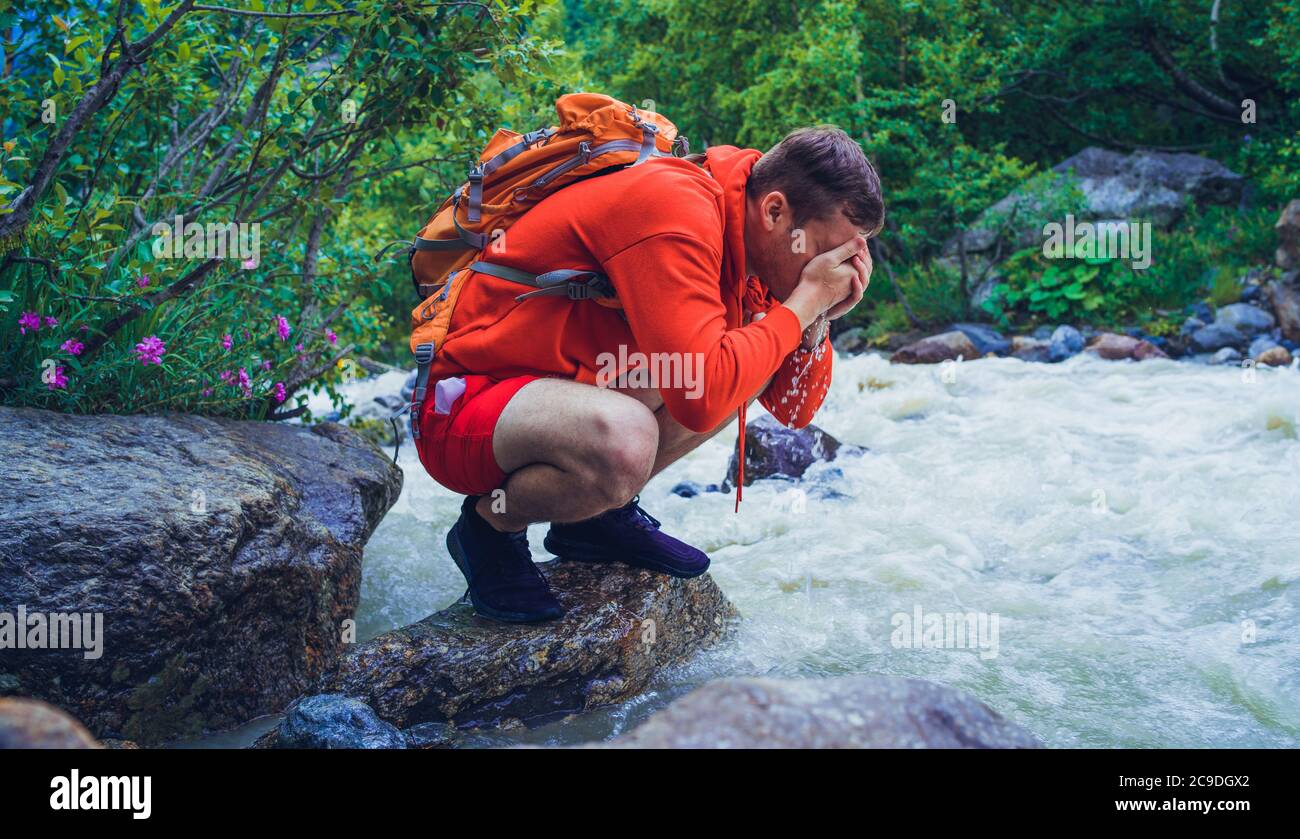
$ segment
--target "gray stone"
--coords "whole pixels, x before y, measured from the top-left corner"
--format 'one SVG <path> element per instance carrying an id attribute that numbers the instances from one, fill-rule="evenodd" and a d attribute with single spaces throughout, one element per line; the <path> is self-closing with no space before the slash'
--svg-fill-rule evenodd
<path id="1" fill-rule="evenodd" d="M 343 620 L 352 618 L 358 601 L 363 545 L 400 492 L 401 472 L 377 449 L 335 423 L 308 427 L 177 415 L 151 416 L 69 415 L 34 409 L 0 408 L 0 475 L 0 610 L 102 614 L 102 658 L 87 661 L 82 650 L 7 650 L 0 657 L 0 693 L 35 696 L 69 710 L 97 735 L 152 744 L 213 728 L 227 728 L 284 708 L 342 654 Z"/>
<path id="2" fill-rule="evenodd" d="M 1034 735 L 964 692 L 918 679 L 868 675 L 806 680 L 779 680 L 760 678 L 723 679 L 701 687 L 654 715 L 634 730 L 601 746 L 609 748 L 1041 748 Z"/>
<path id="3" fill-rule="evenodd" d="M 1248 337 L 1236 329 L 1219 323 L 1215 323 L 1197 330 L 1191 334 L 1190 341 L 1192 348 L 1198 352 L 1213 352 L 1225 347 L 1244 347 L 1248 341 Z"/>
<path id="4" fill-rule="evenodd" d="M 890 358 L 890 363 L 921 364 L 933 364 L 960 358 L 968 361 L 980 357 L 980 353 L 968 337 L 961 331 L 955 330 L 927 337 L 903 347 L 896 351 Z"/>
<path id="5" fill-rule="evenodd" d="M 1210 364 L 1221 365 L 1239 363 L 1242 359 L 1242 353 L 1233 347 L 1224 347 L 1213 354 L 1209 361 Z"/>
<path id="6" fill-rule="evenodd" d="M 460 602 L 411 625 L 381 635 L 351 648 L 317 690 L 343 694 L 364 700 L 383 719 L 403 729 L 427 722 L 449 722 L 460 728 L 509 727 L 623 701 L 643 691 L 655 673 L 686 658 L 721 637 L 735 611 L 707 574 L 687 581 L 623 566 L 556 561 L 539 565 L 566 612 L 561 619 L 539 624 L 504 624 L 475 615 L 468 603 Z"/>
<path id="7" fill-rule="evenodd" d="M 1081 352 L 1084 346 L 1084 339 L 1082 335 L 1075 327 L 1068 325 L 1060 325 L 1053 331 L 1050 338 L 1049 353 L 1049 361 L 1060 362 Z"/>
<path id="8" fill-rule="evenodd" d="M 1002 355 L 1011 351 L 1011 342 L 995 330 L 986 325 L 973 323 L 958 323 L 952 325 L 951 329 L 962 332 L 974 345 L 978 354 L 983 355 L 991 353 Z"/>
<path id="9" fill-rule="evenodd" d="M 1275 320 L 1271 314 L 1263 309 L 1247 303 L 1237 303 L 1222 307 L 1217 310 L 1214 325 L 1233 329 L 1248 337 L 1271 330 L 1275 324 Z"/>
<path id="10" fill-rule="evenodd" d="M 1256 359 L 1267 350 L 1279 346 L 1277 342 L 1268 336 L 1260 336 L 1252 341 L 1246 353 L 1246 357 Z"/>
<path id="11" fill-rule="evenodd" d="M 356 699 L 336 694 L 325 694 L 305 697 L 294 703 L 287 711 L 277 730 L 274 747 L 284 749 L 405 749 L 408 744 L 406 736 L 394 726 L 380 719 L 368 705 Z"/>
<path id="12" fill-rule="evenodd" d="M 832 341 L 832 346 L 836 351 L 847 354 L 855 354 L 867 349 L 868 345 L 866 338 L 866 329 L 862 327 L 853 327 L 836 336 Z"/>

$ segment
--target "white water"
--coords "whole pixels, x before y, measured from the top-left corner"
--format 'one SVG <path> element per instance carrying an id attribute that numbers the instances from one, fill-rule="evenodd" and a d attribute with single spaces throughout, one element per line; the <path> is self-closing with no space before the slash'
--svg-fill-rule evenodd
<path id="1" fill-rule="evenodd" d="M 1118 364 L 1081 356 L 1057 366 L 991 358 L 958 365 L 950 383 L 938 366 L 892 366 L 876 355 L 837 359 L 831 394 L 815 422 L 844 442 L 870 447 L 868 455 L 834 462 L 843 475 L 809 482 L 806 508 L 797 513 L 788 483 L 763 481 L 747 489 L 739 516 L 732 513 L 733 496 L 713 492 L 686 500 L 669 493 L 678 481 L 721 482 L 735 434 L 724 433 L 649 484 L 641 501 L 670 531 L 710 552 L 713 576 L 744 616 L 729 642 L 662 676 L 649 694 L 625 705 L 548 726 L 522 737 L 533 741 L 572 742 L 618 733 L 697 684 L 725 674 L 800 677 L 871 672 L 922 677 L 966 689 L 1054 746 L 1300 746 L 1300 372 L 1262 368 L 1247 382 L 1241 370 L 1163 361 Z M 407 445 L 402 448 L 405 491 L 367 546 L 359 621 L 361 638 L 419 619 L 459 598 L 464 583 L 444 550 L 443 535 L 458 513 L 459 497 L 433 483 Z M 893 614 L 923 612 L 995 612 L 999 621 L 997 656 L 984 659 L 974 650 L 897 649 L 891 643 Z M 401 375 L 353 384 L 352 399 L 397 391 Z M 529 532 L 539 562 L 544 525 Z"/>

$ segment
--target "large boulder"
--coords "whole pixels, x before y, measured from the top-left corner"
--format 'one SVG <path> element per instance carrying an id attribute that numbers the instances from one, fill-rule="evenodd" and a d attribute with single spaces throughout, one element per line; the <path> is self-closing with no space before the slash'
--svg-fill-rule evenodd
<path id="1" fill-rule="evenodd" d="M 837 439 L 812 423 L 801 429 L 786 428 L 768 414 L 747 423 L 746 429 L 744 486 L 748 486 L 758 480 L 773 478 L 797 480 L 815 463 L 832 461 L 841 454 L 860 453 L 863 449 L 853 446 L 845 446 Z M 722 491 L 728 491 L 737 484 L 739 458 L 737 451 L 733 450 L 728 466 L 727 475 L 721 487 Z"/>
<path id="2" fill-rule="evenodd" d="M 1018 250 L 1043 243 L 1043 224 L 1053 221 L 1063 223 L 1066 212 L 1073 214 L 1077 222 L 1147 221 L 1166 229 L 1179 220 L 1188 205 L 1237 205 L 1241 200 L 1246 180 L 1212 159 L 1189 154 L 1140 151 L 1128 155 L 1091 146 L 1053 167 L 1051 172 L 1036 176 L 985 210 L 967 229 L 950 237 L 943 248 L 941 263 L 957 271 L 964 252 L 969 276 L 986 275 L 983 282 L 971 284 L 971 304 L 979 307 L 1000 280 L 996 264 Z M 1073 183 L 1081 194 L 1076 199 L 1068 194 Z"/>
<path id="3" fill-rule="evenodd" d="M 891 354 L 890 363 L 921 364 L 936 364 L 944 361 L 961 359 L 970 361 L 981 356 L 974 344 L 964 332 L 957 330 L 927 337 L 903 347 Z"/>
<path id="4" fill-rule="evenodd" d="M 1274 317 L 1262 308 L 1246 303 L 1236 303 L 1220 307 L 1216 313 L 1214 324 L 1234 329 L 1246 336 L 1254 336 L 1273 329 L 1275 322 Z"/>
<path id="5" fill-rule="evenodd" d="M 1028 731 L 1007 720 L 980 701 L 961 691 L 918 679 L 869 675 L 807 680 L 778 680 L 759 678 L 723 679 L 701 687 L 654 715 L 632 731 L 601 746 L 616 748 L 1038 748 L 1042 746 Z"/>
<path id="6" fill-rule="evenodd" d="M 1300 269 L 1300 199 L 1294 199 L 1287 204 L 1275 226 L 1279 242 L 1275 257 L 1278 267 L 1285 271 Z"/>
<path id="7" fill-rule="evenodd" d="M 335 423 L 309 427 L 186 416 L 73 416 L 32 409 L 0 409 L 0 470 L 6 475 L 0 494 L 0 637 L 5 614 L 25 613 L 24 623 L 84 615 L 62 626 L 85 631 L 78 649 L 6 649 L 0 657 L 0 693 L 42 697 L 76 714 L 96 735 L 152 743 L 213 728 L 226 728 L 283 708 L 337 661 L 358 600 L 363 544 L 401 491 L 401 474 L 380 451 Z"/>
<path id="8" fill-rule="evenodd" d="M 559 561 L 540 565 L 566 612 L 563 618 L 542 624 L 504 624 L 480 617 L 463 601 L 409 626 L 390 631 L 350 649 L 336 670 L 323 680 L 319 690 L 362 699 L 384 720 L 403 729 L 427 722 L 450 722 L 461 728 L 511 726 L 622 701 L 641 692 L 660 668 L 679 662 L 722 636 L 735 610 L 707 574 L 688 581 L 617 565 L 592 565 Z"/>
<path id="9" fill-rule="evenodd" d="M 1085 217 L 1093 219 L 1149 220 L 1162 227 L 1168 227 L 1179 219 L 1189 202 L 1196 205 L 1235 205 L 1240 202 L 1246 180 L 1212 159 L 1192 154 L 1143 151 L 1126 154 L 1090 146 L 1054 167 L 1053 171 L 1062 175 L 1072 172 L 1086 200 Z"/>
<path id="10" fill-rule="evenodd" d="M 1300 289 L 1277 281 L 1272 281 L 1267 286 L 1266 296 L 1271 306 L 1283 338 L 1294 343 L 1300 343 Z"/>
<path id="11" fill-rule="evenodd" d="M 82 724 L 66 713 L 46 703 L 31 699 L 6 697 L 0 699 L 0 749 L 84 749 L 99 748 L 99 745 Z"/>

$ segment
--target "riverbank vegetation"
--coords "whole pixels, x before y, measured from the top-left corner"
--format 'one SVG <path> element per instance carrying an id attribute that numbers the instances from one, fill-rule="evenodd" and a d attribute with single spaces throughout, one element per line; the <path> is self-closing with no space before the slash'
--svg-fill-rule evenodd
<path id="1" fill-rule="evenodd" d="M 454 186 L 497 125 L 525 131 L 551 121 L 554 97 L 572 89 L 598 90 L 669 116 L 698 149 L 725 142 L 766 149 L 793 127 L 832 122 L 858 138 L 883 176 L 890 221 L 875 245 L 877 268 L 868 299 L 843 325 L 865 327 L 873 338 L 964 319 L 1028 326 L 1066 320 L 1106 326 L 1138 325 L 1154 334 L 1178 328 L 1189 305 L 1232 302 L 1242 274 L 1270 261 L 1277 209 L 1300 190 L 1300 4 L 1287 0 L 1254 3 L 1172 0 L 1064 5 L 1036 0 L 873 0 L 784 3 L 767 0 L 592 0 L 408 4 L 314 0 L 203 5 L 187 0 L 20 2 L 0 14 L 4 55 L 0 75 L 0 327 L 6 351 L 0 362 L 2 401 L 78 412 L 179 410 L 258 417 L 292 415 L 311 388 L 332 388 L 362 356 L 406 365 L 405 332 L 411 296 L 403 246 Z M 1035 248 L 1009 243 L 988 296 L 976 300 L 977 268 L 952 255 L 951 242 L 1000 222 L 986 211 L 1015 189 L 1050 181 L 1050 168 L 1087 147 L 1202 154 L 1245 177 L 1250 187 L 1234 206 L 1189 207 L 1157 235 L 1151 267 L 1139 272 L 1124 260 L 1044 260 Z M 257 225 L 257 255 L 214 255 L 209 247 L 160 249 L 160 224 L 174 226 L 182 224 Z M 1067 187 L 1031 209 L 1044 219 L 1069 210 L 1079 196 Z"/>

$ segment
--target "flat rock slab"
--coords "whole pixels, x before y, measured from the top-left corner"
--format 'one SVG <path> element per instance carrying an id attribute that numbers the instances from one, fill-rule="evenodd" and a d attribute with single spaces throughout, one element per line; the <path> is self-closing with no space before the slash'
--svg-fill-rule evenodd
<path id="1" fill-rule="evenodd" d="M 670 705 L 627 734 L 599 746 L 620 748 L 1037 748 L 1042 746 L 1031 734 L 965 692 L 923 680 L 885 676 L 869 675 L 807 680 L 778 680 L 758 678 L 723 679 L 703 686 Z"/>
<path id="2" fill-rule="evenodd" d="M 617 565 L 595 565 L 558 561 L 540 565 L 567 614 L 559 620 L 540 624 L 505 624 L 479 617 L 463 601 L 411 625 L 380 635 L 348 651 L 336 671 L 324 679 L 318 691 L 347 694 L 367 702 L 382 719 L 404 729 L 426 722 L 449 722 L 461 728 L 512 726 L 619 702 L 640 693 L 659 669 L 678 662 L 721 637 L 736 611 L 708 575 L 685 581 Z"/>
<path id="3" fill-rule="evenodd" d="M 0 510 L 0 618 L 20 612 L 84 614 L 103 622 L 97 657 L 87 658 L 85 649 L 30 648 L 0 651 L 0 694 L 38 696 L 70 712 L 98 736 L 152 743 L 227 727 L 282 709 L 340 658 L 346 626 L 358 603 L 363 545 L 401 491 L 402 475 L 378 449 L 339 425 L 300 426 L 188 416 L 77 416 L 32 409 L 0 408 Z"/>

